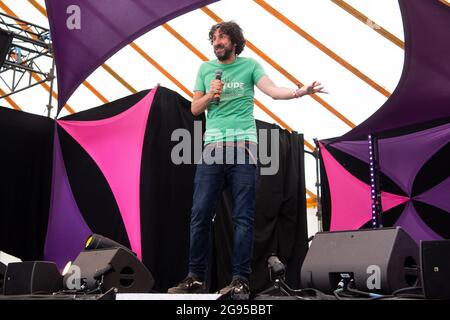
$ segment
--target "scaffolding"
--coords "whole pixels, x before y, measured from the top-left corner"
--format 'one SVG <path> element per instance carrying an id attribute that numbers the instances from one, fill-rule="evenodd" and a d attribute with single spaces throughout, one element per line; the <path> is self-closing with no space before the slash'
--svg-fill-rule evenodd
<path id="1" fill-rule="evenodd" d="M 46 82 L 50 82 L 49 98 L 47 107 L 47 114 L 49 118 L 52 108 L 52 98 L 53 84 L 55 77 L 55 63 L 52 48 L 50 33 L 49 29 L 37 25 L 5 14 L 0 13 L 0 32 L 8 35 L 12 37 L 11 44 L 7 50 L 5 59 L 3 63 L 0 67 L 0 79 L 6 86 L 8 90 L 0 99 L 5 98 Z"/>

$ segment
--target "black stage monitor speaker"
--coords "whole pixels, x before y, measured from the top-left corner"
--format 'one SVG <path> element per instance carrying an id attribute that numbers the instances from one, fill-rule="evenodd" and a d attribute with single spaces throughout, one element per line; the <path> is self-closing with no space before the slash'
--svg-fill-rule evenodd
<path id="1" fill-rule="evenodd" d="M 82 251 L 73 263 L 69 273 L 64 276 L 64 284 L 68 289 L 72 289 L 71 284 L 78 282 L 87 289 L 92 290 L 99 289 L 102 291 L 106 291 L 114 287 L 120 292 L 125 293 L 145 293 L 150 291 L 154 284 L 154 280 L 149 270 L 128 250 L 121 248 L 112 248 L 108 249 L 101 249 Z"/>
<path id="2" fill-rule="evenodd" d="M 423 291 L 424 294 L 427 299 L 450 299 L 450 240 L 434 240 L 432 241 L 422 241 L 420 253 L 421 275 Z"/>
<path id="3" fill-rule="evenodd" d="M 314 288 L 327 293 L 333 292 L 337 287 L 341 279 L 347 275 L 354 280 L 355 288 L 361 291 L 381 293 L 391 293 L 398 289 L 416 285 L 419 278 L 418 266 L 419 260 L 419 248 L 413 239 L 402 229 L 398 228 L 389 228 L 365 230 L 330 232 L 317 233 L 312 242 L 301 269 L 301 279 L 302 287 Z"/>
<path id="4" fill-rule="evenodd" d="M 9 263 L 6 269 L 4 284 L 4 295 L 18 295 L 41 294 L 51 294 L 60 291 L 62 288 L 62 277 L 55 263 L 51 262 L 35 261 L 28 261 L 26 262 L 21 262 Z"/>

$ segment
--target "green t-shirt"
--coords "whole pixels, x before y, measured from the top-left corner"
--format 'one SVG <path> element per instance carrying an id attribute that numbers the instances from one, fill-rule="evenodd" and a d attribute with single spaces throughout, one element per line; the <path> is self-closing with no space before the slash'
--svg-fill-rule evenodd
<path id="1" fill-rule="evenodd" d="M 217 105 L 211 102 L 208 107 L 205 137 L 205 145 L 212 142 L 225 141 L 241 141 L 246 140 L 257 142 L 256 126 L 253 114 L 254 102 L 253 104 L 254 92 L 254 87 L 265 73 L 261 65 L 255 60 L 251 58 L 237 57 L 236 60 L 229 64 L 221 64 L 216 60 L 209 61 L 202 64 L 198 72 L 194 91 L 201 91 L 205 93 L 209 91 L 211 81 L 215 79 L 216 70 L 222 70 L 222 80 L 224 84 L 219 104 Z"/>

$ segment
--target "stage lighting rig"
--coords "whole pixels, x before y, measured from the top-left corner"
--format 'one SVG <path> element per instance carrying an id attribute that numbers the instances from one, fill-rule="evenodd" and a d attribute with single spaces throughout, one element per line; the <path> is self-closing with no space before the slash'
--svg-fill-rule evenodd
<path id="1" fill-rule="evenodd" d="M 53 54 L 49 29 L 37 25 L 0 12 L 0 78 L 8 88 L 0 98 L 5 98 L 46 82 L 50 82 L 50 88 L 49 101 L 46 107 L 49 118 L 50 117 L 52 98 L 53 82 L 55 78 L 55 64 Z"/>

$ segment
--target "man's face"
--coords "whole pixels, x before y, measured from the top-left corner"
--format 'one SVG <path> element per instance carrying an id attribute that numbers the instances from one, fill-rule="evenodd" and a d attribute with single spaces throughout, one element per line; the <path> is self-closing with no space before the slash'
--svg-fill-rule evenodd
<path id="1" fill-rule="evenodd" d="M 235 52 L 235 46 L 231 41 L 230 37 L 226 34 L 222 33 L 220 29 L 217 29 L 213 35 L 212 41 L 213 49 L 214 47 L 214 52 L 219 61 L 224 61 L 230 58 L 232 54 L 236 53 Z"/>

